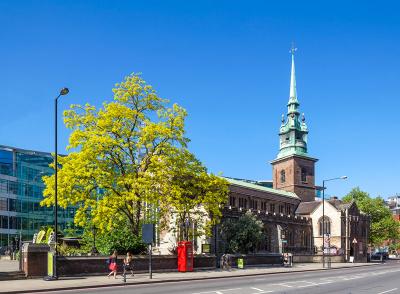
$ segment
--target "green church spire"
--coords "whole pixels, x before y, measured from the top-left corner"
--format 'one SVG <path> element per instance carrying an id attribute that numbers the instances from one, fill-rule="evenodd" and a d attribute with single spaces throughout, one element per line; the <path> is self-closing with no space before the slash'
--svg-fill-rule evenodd
<path id="1" fill-rule="evenodd" d="M 297 96 L 296 82 L 295 69 L 295 62 L 294 55 L 297 49 L 293 46 L 290 51 L 292 59 L 291 69 L 290 88 L 289 100 L 287 105 L 288 111 L 286 121 L 284 116 L 282 116 L 282 122 L 279 133 L 280 137 L 280 150 L 278 155 L 278 159 L 286 156 L 293 155 L 300 155 L 307 156 L 307 139 L 308 129 L 305 120 L 304 113 L 300 119 L 299 104 Z"/>

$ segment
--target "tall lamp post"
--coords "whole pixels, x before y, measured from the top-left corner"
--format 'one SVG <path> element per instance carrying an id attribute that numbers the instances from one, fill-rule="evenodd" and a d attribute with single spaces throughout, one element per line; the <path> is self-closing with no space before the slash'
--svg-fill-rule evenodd
<path id="1" fill-rule="evenodd" d="M 340 176 L 342 177 L 330 178 L 332 179 L 323 180 L 322 199 L 322 234 L 323 240 L 322 238 L 323 243 L 322 247 L 323 251 L 323 255 L 322 258 L 323 268 L 325 268 L 325 182 L 336 180 L 343 180 L 347 179 L 347 176 Z M 330 267 L 330 263 L 329 262 L 328 267 Z"/>
<path id="2" fill-rule="evenodd" d="M 65 96 L 69 93 L 69 89 L 67 88 L 62 88 L 59 93 L 59 94 L 55 99 L 55 154 L 55 185 L 54 212 L 54 224 L 55 228 L 54 230 L 55 234 L 54 238 L 55 242 L 55 255 L 53 265 L 53 277 L 57 279 L 57 275 L 56 266 L 58 251 L 57 247 L 58 241 L 58 197 L 57 199 L 58 185 L 57 177 L 58 171 L 58 123 L 57 125 L 58 117 L 58 100 L 61 96 Z"/>

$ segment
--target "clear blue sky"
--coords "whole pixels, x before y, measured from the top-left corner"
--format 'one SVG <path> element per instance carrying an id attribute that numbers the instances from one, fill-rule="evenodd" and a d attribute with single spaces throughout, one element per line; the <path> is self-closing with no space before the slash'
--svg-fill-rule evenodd
<path id="1" fill-rule="evenodd" d="M 344 195 L 353 187 L 358 186 L 374 195 L 388 196 L 400 191 L 399 155 L 400 63 L 400 8 L 395 1 L 190 1 L 43 1 L 0 1 L 0 144 L 45 151 L 53 151 L 53 100 L 62 86 L 70 87 L 70 94 L 61 100 L 59 107 L 64 110 L 72 103 L 89 103 L 97 105 L 112 98 L 111 87 L 132 72 L 142 72 L 145 79 L 156 88 L 160 95 L 180 104 L 188 110 L 187 129 L 191 141 L 190 148 L 212 172 L 222 172 L 227 176 L 257 179 L 271 179 L 270 160 L 274 159 L 278 151 L 278 132 L 281 114 L 286 111 L 289 92 L 290 56 L 288 52 L 293 39 L 299 48 L 296 58 L 297 86 L 301 110 L 305 113 L 309 128 L 309 154 L 320 159 L 316 167 L 317 185 L 324 179 L 347 174 L 349 180 L 329 183 L 328 194 Z M 68 138 L 68 131 L 60 124 L 60 151 L 64 151 Z"/>

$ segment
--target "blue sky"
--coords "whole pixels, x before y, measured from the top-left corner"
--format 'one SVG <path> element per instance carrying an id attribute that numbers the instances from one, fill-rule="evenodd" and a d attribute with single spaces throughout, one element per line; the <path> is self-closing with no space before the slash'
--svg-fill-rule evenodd
<path id="1" fill-rule="evenodd" d="M 112 86 L 132 72 L 142 72 L 145 79 L 156 88 L 160 95 L 188 109 L 187 131 L 191 141 L 190 148 L 212 172 L 222 172 L 227 176 L 257 179 L 271 179 L 270 162 L 278 153 L 278 134 L 281 114 L 285 113 L 289 92 L 290 62 L 289 48 L 294 39 L 298 48 L 296 59 L 297 87 L 301 111 L 305 112 L 309 128 L 309 154 L 320 159 L 316 168 L 317 185 L 324 179 L 344 175 L 350 178 L 346 181 L 329 182 L 327 193 L 342 196 L 356 185 L 374 195 L 389 196 L 399 191 L 399 168 L 400 122 L 397 112 L 400 108 L 400 29 L 399 6 L 393 1 L 230 1 L 0 1 L 0 144 L 44 151 L 53 151 L 53 99 L 62 86 L 70 87 L 70 94 L 60 101 L 59 109 L 66 109 L 72 103 L 88 103 L 99 105 L 105 100 L 112 100 Z M 59 137 L 60 152 L 66 148 L 69 133 L 60 122 Z"/>

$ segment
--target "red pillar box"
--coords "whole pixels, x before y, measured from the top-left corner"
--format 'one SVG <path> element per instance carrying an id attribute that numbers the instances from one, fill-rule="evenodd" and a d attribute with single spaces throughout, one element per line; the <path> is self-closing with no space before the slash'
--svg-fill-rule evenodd
<path id="1" fill-rule="evenodd" d="M 187 241 L 182 241 L 178 242 L 178 271 L 181 272 L 193 271 L 193 246 L 191 242 Z"/>

